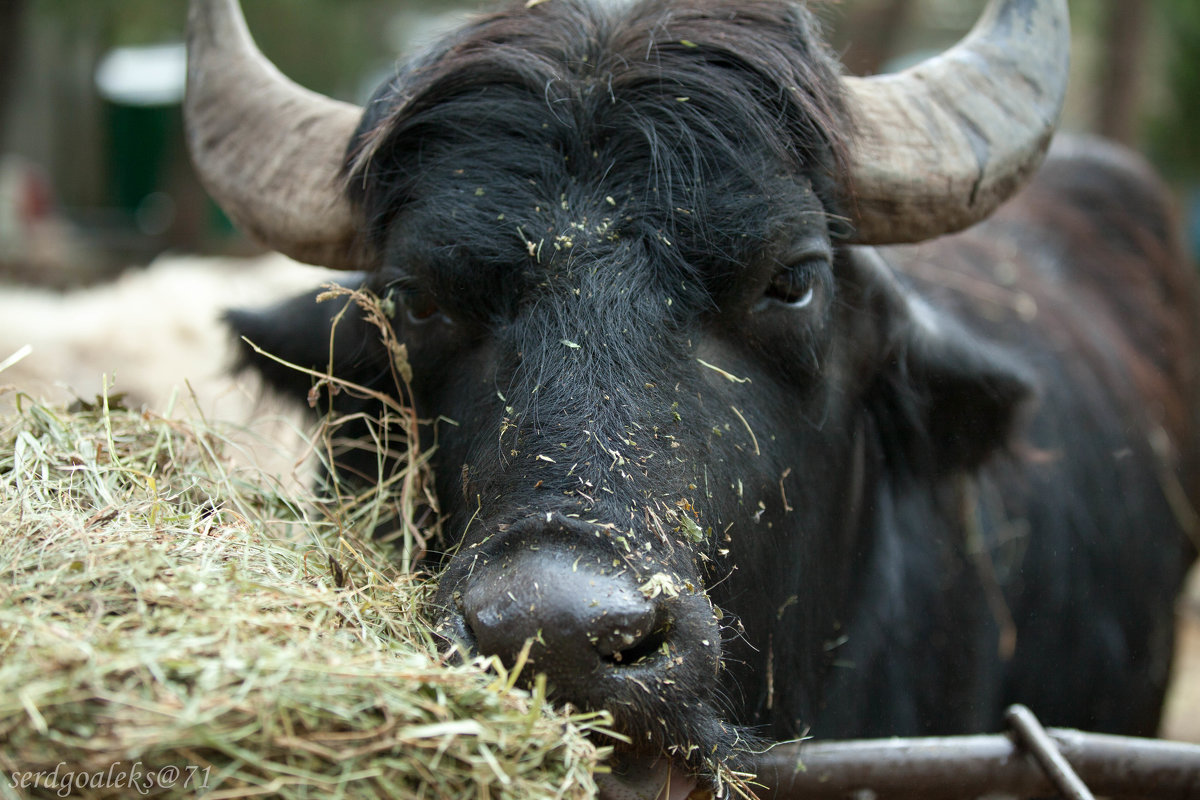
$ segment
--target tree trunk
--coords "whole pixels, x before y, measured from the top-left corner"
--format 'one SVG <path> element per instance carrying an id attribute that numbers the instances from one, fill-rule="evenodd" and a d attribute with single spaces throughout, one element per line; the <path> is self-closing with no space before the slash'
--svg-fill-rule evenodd
<path id="1" fill-rule="evenodd" d="M 0 0 L 0 133 L 4 130 L 13 86 L 18 65 L 22 35 L 24 31 L 24 17 L 27 4 L 26 0 Z"/>
<path id="2" fill-rule="evenodd" d="M 1140 81 L 1149 6 L 1145 0 L 1107 0 L 1104 21 L 1102 55 L 1103 61 L 1100 67 L 1100 83 L 1095 125 L 1097 132 L 1106 137 L 1125 144 L 1133 144 L 1138 132 L 1137 127 L 1141 94 Z"/>

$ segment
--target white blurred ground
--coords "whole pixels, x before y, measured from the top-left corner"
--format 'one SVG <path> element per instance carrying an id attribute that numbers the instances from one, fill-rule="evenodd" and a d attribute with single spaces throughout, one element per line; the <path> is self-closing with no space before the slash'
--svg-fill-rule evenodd
<path id="1" fill-rule="evenodd" d="M 10 408 L 19 391 L 47 401 L 68 403 L 77 398 L 92 401 L 103 392 L 107 380 L 109 395 L 123 394 L 125 406 L 165 412 L 173 402 L 178 414 L 194 414 L 196 409 L 207 418 L 246 427 L 247 458 L 277 473 L 292 470 L 300 441 L 296 431 L 302 424 L 298 411 L 263 395 L 254 377 L 231 375 L 233 338 L 219 318 L 226 308 L 260 306 L 308 290 L 336 277 L 336 273 L 299 264 L 276 254 L 253 259 L 162 257 L 145 270 L 131 270 L 109 283 L 68 292 L 20 286 L 0 286 L 0 362 L 25 353 L 17 362 L 0 371 L 0 387 L 10 387 L 0 398 L 0 408 Z"/>

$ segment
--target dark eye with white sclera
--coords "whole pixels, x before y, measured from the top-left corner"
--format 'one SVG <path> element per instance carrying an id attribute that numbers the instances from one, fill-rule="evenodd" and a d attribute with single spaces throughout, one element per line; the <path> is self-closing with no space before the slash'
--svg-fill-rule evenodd
<path id="1" fill-rule="evenodd" d="M 423 325 L 434 320 L 450 321 L 431 293 L 417 289 L 393 286 L 385 298 L 390 306 L 387 311 L 388 315 L 395 319 L 402 314 L 402 319 L 410 325 Z"/>
<path id="2" fill-rule="evenodd" d="M 764 294 L 765 298 L 779 302 L 795 308 L 802 308 L 811 304 L 815 296 L 815 279 L 814 270 L 801 268 L 788 268 L 777 274 L 768 286 Z"/>
<path id="3" fill-rule="evenodd" d="M 784 267 L 777 272 L 765 289 L 763 297 L 755 308 L 759 310 L 782 306 L 793 309 L 803 309 L 813 305 L 821 290 L 822 270 L 828 262 L 823 255 L 808 257 Z"/>
<path id="4" fill-rule="evenodd" d="M 433 297 L 430 293 L 421 291 L 404 291 L 401 295 L 402 301 L 405 308 L 408 321 L 415 324 L 420 324 L 430 320 L 439 314 L 440 309 Z"/>

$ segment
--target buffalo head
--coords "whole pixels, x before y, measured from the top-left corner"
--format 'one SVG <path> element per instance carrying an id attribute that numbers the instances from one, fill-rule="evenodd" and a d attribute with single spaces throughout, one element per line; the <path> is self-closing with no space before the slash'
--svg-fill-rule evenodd
<path id="1" fill-rule="evenodd" d="M 1065 2 L 997 1 L 960 45 L 895 77 L 843 78 L 804 7 L 775 0 L 642 1 L 618 7 L 571 0 L 518 3 L 476 21 L 400 69 L 363 110 L 316 96 L 286 81 L 254 48 L 233 0 L 194 0 L 190 20 L 188 135 L 194 158 L 209 189 L 242 228 L 297 259 L 368 272 L 364 282 L 396 302 L 395 324 L 412 361 L 414 401 L 420 415 L 445 417 L 436 458 L 438 497 L 455 538 L 437 597 L 447 638 L 512 662 L 524 651 L 560 701 L 610 711 L 629 742 L 625 770 L 654 785 L 671 763 L 694 775 L 732 758 L 749 735 L 796 736 L 809 728 L 853 731 L 853 710 L 827 708 L 845 636 L 867 594 L 882 592 L 876 527 L 894 514 L 883 486 L 912 480 L 945 486 L 1004 446 L 1027 386 L 1020 369 L 922 303 L 865 244 L 923 241 L 986 217 L 1037 166 L 1055 127 L 1067 73 Z M 239 315 L 236 322 L 258 344 L 299 362 L 326 363 L 329 318 L 304 298 L 266 315 Z M 339 357 L 338 368 L 367 384 L 386 373 L 386 355 L 366 330 Z"/>

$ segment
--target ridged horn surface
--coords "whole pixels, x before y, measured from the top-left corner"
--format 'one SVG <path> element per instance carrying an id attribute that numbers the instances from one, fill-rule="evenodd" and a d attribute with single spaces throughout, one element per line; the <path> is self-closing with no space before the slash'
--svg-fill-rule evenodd
<path id="1" fill-rule="evenodd" d="M 854 242 L 868 244 L 915 242 L 959 230 L 984 218 L 1018 189 L 1039 165 L 1057 125 L 1065 94 L 1069 60 L 1069 24 L 1066 0 L 992 0 L 969 35 L 952 48 L 897 74 L 844 79 L 857 126 L 850 155 L 851 212 L 855 222 Z"/>
<path id="2" fill-rule="evenodd" d="M 270 247 L 303 262 L 341 269 L 361 269 L 369 264 L 351 206 L 342 189 L 341 170 L 344 154 L 362 113 L 359 108 L 304 89 L 282 75 L 260 52 L 250 36 L 237 0 L 191 0 L 188 21 L 188 72 L 184 114 L 188 146 L 201 180 L 216 201 L 241 229 Z"/>

